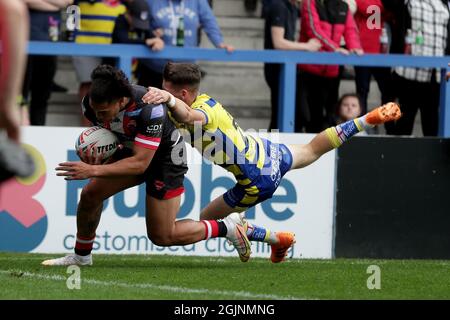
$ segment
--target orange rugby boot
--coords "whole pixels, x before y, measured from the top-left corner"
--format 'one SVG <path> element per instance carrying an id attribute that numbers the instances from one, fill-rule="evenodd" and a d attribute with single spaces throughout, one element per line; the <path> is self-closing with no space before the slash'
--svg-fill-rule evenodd
<path id="1" fill-rule="evenodd" d="M 271 260 L 273 263 L 277 263 L 282 262 L 287 254 L 288 249 L 296 242 L 295 239 L 295 234 L 291 232 L 277 232 L 276 235 L 279 243 L 271 245 Z"/>
<path id="2" fill-rule="evenodd" d="M 398 104 L 393 102 L 388 103 L 383 105 L 373 110 L 368 113 L 366 118 L 366 122 L 371 125 L 377 125 L 382 124 L 386 122 L 399 120 L 402 115 L 400 108 Z"/>

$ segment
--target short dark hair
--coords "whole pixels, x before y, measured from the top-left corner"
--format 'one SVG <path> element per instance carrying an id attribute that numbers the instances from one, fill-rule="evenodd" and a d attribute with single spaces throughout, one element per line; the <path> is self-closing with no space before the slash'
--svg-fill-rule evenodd
<path id="1" fill-rule="evenodd" d="M 198 89 L 201 79 L 201 72 L 199 66 L 193 63 L 180 63 L 168 62 L 165 66 L 163 73 L 163 77 L 165 81 L 168 81 L 175 85 L 179 85 L 183 86 L 187 85 L 192 87 Z"/>
<path id="2" fill-rule="evenodd" d="M 93 102 L 98 104 L 114 102 L 124 97 L 132 97 L 132 87 L 125 74 L 120 70 L 109 65 L 100 65 L 95 68 L 91 74 L 92 83 L 89 94 L 90 97 Z"/>

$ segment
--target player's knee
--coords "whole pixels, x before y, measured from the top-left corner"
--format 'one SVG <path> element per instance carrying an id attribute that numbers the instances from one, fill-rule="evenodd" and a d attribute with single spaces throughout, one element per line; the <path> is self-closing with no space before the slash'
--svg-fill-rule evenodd
<path id="1" fill-rule="evenodd" d="M 165 234 L 157 232 L 148 232 L 147 235 L 148 237 L 152 242 L 153 243 L 158 246 L 170 246 L 174 244 L 174 240 L 172 236 L 169 234 Z"/>
<path id="2" fill-rule="evenodd" d="M 82 191 L 80 197 L 80 204 L 88 206 L 96 206 L 104 200 L 101 196 L 99 192 L 93 188 L 91 188 L 87 186 L 82 189 Z"/>

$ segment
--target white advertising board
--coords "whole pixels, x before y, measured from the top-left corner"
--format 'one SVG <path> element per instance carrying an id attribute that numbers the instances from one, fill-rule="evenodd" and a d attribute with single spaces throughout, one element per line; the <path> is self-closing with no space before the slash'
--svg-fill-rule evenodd
<path id="1" fill-rule="evenodd" d="M 26 127 L 23 131 L 23 140 L 33 151 L 34 157 L 38 159 L 39 168 L 34 176 L 26 180 L 12 179 L 0 187 L 0 251 L 15 251 L 45 253 L 57 253 L 72 252 L 75 240 L 76 228 L 76 209 L 81 190 L 86 181 L 67 181 L 56 175 L 55 169 L 60 162 L 77 160 L 74 149 L 74 142 L 83 128 L 41 127 Z M 328 153 L 316 162 L 304 169 L 292 171 L 286 174 L 273 198 L 246 212 L 247 219 L 252 223 L 266 227 L 273 231 L 295 231 L 297 242 L 289 253 L 289 257 L 300 258 L 332 258 L 335 184 L 335 151 Z M 213 256 L 238 256 L 233 248 L 223 239 L 216 238 L 181 247 L 159 247 L 150 242 L 146 236 L 145 217 L 145 184 L 114 196 L 105 202 L 104 209 L 94 245 L 94 253 L 133 254 L 163 254 Z M 205 162 L 199 163 L 199 154 L 188 147 L 189 168 L 185 181 L 186 191 L 182 199 L 182 204 L 178 217 L 197 220 L 202 207 L 234 185 L 234 177 L 223 169 Z M 302 134 L 279 134 L 274 141 L 289 144 L 300 144 L 309 142 L 314 135 Z M 252 242 L 253 257 L 270 257 L 270 248 L 264 244 Z"/>

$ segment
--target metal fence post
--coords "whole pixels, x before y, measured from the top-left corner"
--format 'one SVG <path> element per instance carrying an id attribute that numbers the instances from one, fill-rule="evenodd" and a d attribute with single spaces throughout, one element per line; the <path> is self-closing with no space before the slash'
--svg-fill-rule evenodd
<path id="1" fill-rule="evenodd" d="M 119 62 L 119 68 L 123 71 L 130 81 L 131 81 L 132 71 L 132 57 L 128 56 L 121 56 L 118 58 Z"/>
<path id="2" fill-rule="evenodd" d="M 279 100 L 279 105 L 280 107 L 278 121 L 278 126 L 281 132 L 294 132 L 295 118 L 296 92 L 296 63 L 289 62 L 281 65 L 280 79 Z"/>
<path id="3" fill-rule="evenodd" d="M 441 84 L 440 99 L 439 122 L 439 136 L 449 138 L 450 136 L 450 80 L 448 83 L 446 80 L 446 74 L 449 70 L 445 69 L 441 69 Z"/>

